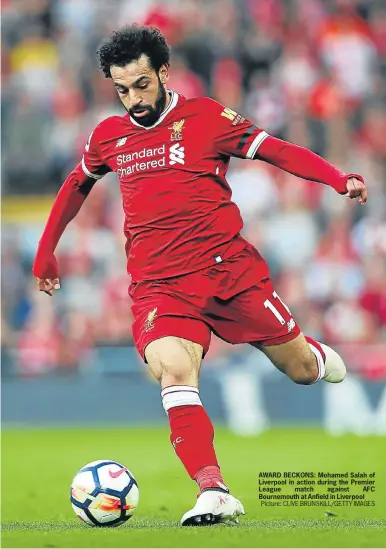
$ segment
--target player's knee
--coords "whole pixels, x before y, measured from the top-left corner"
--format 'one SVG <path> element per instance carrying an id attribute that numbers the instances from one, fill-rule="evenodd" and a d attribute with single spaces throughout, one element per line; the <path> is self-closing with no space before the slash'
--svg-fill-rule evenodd
<path id="1" fill-rule="evenodd" d="M 195 378 L 194 372 L 194 368 L 191 362 L 187 359 L 184 360 L 182 357 L 176 358 L 166 355 L 155 363 L 153 362 L 149 363 L 150 368 L 155 379 L 165 387 L 173 385 L 192 385 L 192 378 Z"/>
<path id="2" fill-rule="evenodd" d="M 318 368 L 316 360 L 314 356 L 310 354 L 310 356 L 292 360 L 286 369 L 286 373 L 291 380 L 297 384 L 308 385 L 314 383 L 318 376 Z"/>
<path id="3" fill-rule="evenodd" d="M 153 375 L 163 388 L 174 385 L 182 385 L 197 386 L 198 380 L 198 374 L 200 361 L 195 360 L 195 356 L 178 341 L 175 341 L 179 338 L 163 338 L 163 340 L 155 341 L 148 345 L 145 352 L 148 364 Z"/>
<path id="4" fill-rule="evenodd" d="M 189 361 L 179 361 L 178 363 L 171 361 L 166 361 L 162 369 L 162 373 L 160 377 L 159 382 L 161 383 L 162 387 L 166 387 L 174 385 L 189 385 L 189 386 L 197 384 L 197 376 L 193 366 Z"/>

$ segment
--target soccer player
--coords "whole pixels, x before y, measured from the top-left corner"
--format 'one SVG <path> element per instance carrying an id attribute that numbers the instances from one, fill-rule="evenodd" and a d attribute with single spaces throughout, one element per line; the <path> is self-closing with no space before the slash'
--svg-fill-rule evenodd
<path id="1" fill-rule="evenodd" d="M 215 431 L 198 395 L 200 364 L 209 347 L 211 332 L 231 344 L 248 343 L 265 353 L 275 366 L 296 383 L 308 385 L 320 381 L 341 382 L 345 375 L 345 364 L 334 350 L 302 334 L 289 309 L 275 291 L 267 264 L 257 250 L 240 235 L 243 224 L 226 178 L 230 157 L 248 158 L 269 163 L 297 176 L 331 186 L 337 192 L 364 204 L 367 199 L 365 183 L 360 175 L 343 173 L 309 150 L 271 136 L 241 115 L 209 98 L 186 99 L 168 87 L 170 51 L 163 35 L 155 28 L 130 26 L 115 32 L 102 43 L 97 53 L 105 77 L 112 80 L 126 113 L 103 120 L 90 135 L 81 161 L 66 179 L 57 196 L 39 244 L 33 267 L 38 289 L 50 295 L 61 286 L 54 251 L 65 228 L 77 213 L 97 180 L 112 171 L 118 174 L 124 208 L 127 262 L 134 318 L 133 335 L 139 353 L 161 385 L 162 402 L 170 423 L 172 445 L 190 476 L 200 486 L 196 505 L 181 518 L 181 525 L 208 524 L 233 520 L 245 512 L 241 502 L 231 495 L 220 470 L 213 443 Z"/>

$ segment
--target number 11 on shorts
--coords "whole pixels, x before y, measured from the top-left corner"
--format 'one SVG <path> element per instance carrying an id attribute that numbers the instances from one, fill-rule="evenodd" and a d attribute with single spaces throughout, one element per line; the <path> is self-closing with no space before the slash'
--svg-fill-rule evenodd
<path id="1" fill-rule="evenodd" d="M 270 310 L 282 325 L 283 325 L 287 322 L 285 320 L 277 309 L 272 302 L 268 299 L 264 301 L 264 307 Z M 275 290 L 272 295 L 274 299 L 278 299 L 283 306 L 292 317 L 290 310 L 277 294 Z"/>

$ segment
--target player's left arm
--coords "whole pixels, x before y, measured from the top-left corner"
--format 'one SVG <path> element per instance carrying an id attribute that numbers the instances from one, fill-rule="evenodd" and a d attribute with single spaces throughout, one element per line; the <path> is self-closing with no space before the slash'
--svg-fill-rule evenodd
<path id="1" fill-rule="evenodd" d="M 205 98 L 204 107 L 206 118 L 210 120 L 214 147 L 217 153 L 231 157 L 262 160 L 280 168 L 292 174 L 305 179 L 325 184 L 334 188 L 337 192 L 350 198 L 357 198 L 362 205 L 367 201 L 367 191 L 363 177 L 357 174 L 351 173 L 347 174 L 339 170 L 318 155 L 307 149 L 274 137 L 256 126 L 250 121 L 231 109 L 209 98 Z"/>
<path id="2" fill-rule="evenodd" d="M 354 173 L 345 173 L 339 170 L 324 159 L 318 155 L 307 149 L 286 141 L 276 138 L 267 134 L 267 136 L 257 149 L 254 155 L 254 159 L 263 160 L 288 172 L 296 176 L 309 180 L 322 183 L 331 186 L 340 194 L 347 196 L 352 199 L 357 199 L 363 206 L 367 200 L 367 192 L 366 185 L 362 176 Z"/>

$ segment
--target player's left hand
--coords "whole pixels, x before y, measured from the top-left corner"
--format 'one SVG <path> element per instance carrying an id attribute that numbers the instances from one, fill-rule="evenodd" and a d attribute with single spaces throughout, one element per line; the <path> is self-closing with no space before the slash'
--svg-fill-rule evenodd
<path id="1" fill-rule="evenodd" d="M 358 202 L 363 206 L 367 201 L 367 191 L 365 183 L 355 177 L 350 177 L 347 181 L 346 187 L 347 191 L 346 196 L 352 199 L 358 198 Z"/>

